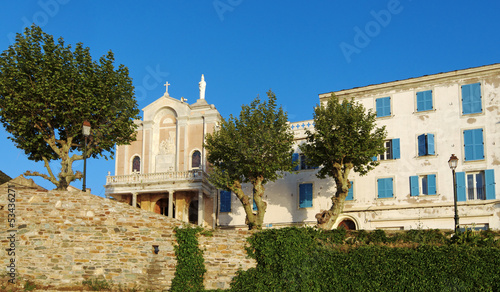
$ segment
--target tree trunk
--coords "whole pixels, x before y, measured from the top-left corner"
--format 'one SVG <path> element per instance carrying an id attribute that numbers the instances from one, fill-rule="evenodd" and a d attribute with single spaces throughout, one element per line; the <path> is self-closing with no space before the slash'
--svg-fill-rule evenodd
<path id="1" fill-rule="evenodd" d="M 320 213 L 316 214 L 317 223 L 317 227 L 326 230 L 331 230 L 336 222 L 339 216 L 343 211 L 346 197 L 347 197 L 351 183 L 347 178 L 352 168 L 352 164 L 347 164 L 343 166 L 339 164 L 334 165 L 335 173 L 334 179 L 336 183 L 336 191 L 335 195 L 331 198 L 332 202 L 331 208 Z"/>
<path id="2" fill-rule="evenodd" d="M 348 192 L 337 194 L 340 196 L 335 196 L 331 198 L 332 202 L 332 207 L 328 210 L 323 211 L 320 213 L 316 214 L 317 223 L 317 227 L 326 230 L 331 230 L 333 227 L 339 216 L 343 211 L 345 200 L 347 196 Z"/>
<path id="3" fill-rule="evenodd" d="M 250 230 L 254 229 L 258 229 L 258 230 L 262 229 L 263 221 L 264 221 L 264 217 L 267 207 L 267 203 L 263 201 L 263 196 L 265 189 L 263 185 L 262 184 L 263 179 L 264 178 L 260 177 L 253 182 L 253 196 L 257 207 L 257 211 L 254 222 L 251 222 L 252 226 L 248 225 Z"/>

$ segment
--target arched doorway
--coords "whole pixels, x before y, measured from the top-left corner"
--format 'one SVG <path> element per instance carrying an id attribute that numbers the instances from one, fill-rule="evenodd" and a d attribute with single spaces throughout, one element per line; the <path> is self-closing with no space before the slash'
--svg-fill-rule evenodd
<path id="1" fill-rule="evenodd" d="M 194 200 L 196 201 L 191 201 L 189 205 L 189 212 L 188 219 L 190 223 L 194 224 L 198 224 L 198 200 Z"/>
<path id="2" fill-rule="evenodd" d="M 167 216 L 169 216 L 168 211 L 168 202 L 169 202 L 168 198 L 163 198 L 159 200 L 155 203 L 154 210 L 155 213 Z M 175 214 L 175 203 L 173 206 L 173 214 Z M 173 215 L 172 217 L 174 217 Z"/>
<path id="3" fill-rule="evenodd" d="M 337 229 L 344 228 L 346 230 L 356 230 L 356 225 L 354 221 L 350 219 L 345 219 L 339 223 Z"/>

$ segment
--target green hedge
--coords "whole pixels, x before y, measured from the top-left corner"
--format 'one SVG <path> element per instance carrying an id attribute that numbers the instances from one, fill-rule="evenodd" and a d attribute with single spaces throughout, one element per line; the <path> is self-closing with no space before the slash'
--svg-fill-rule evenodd
<path id="1" fill-rule="evenodd" d="M 500 291 L 500 248 L 490 232 L 478 234 L 470 232 L 460 234 L 451 239 L 441 232 L 434 230 L 420 230 L 395 234 L 388 237 L 383 231 L 347 233 L 343 230 L 326 232 L 308 228 L 284 228 L 265 230 L 253 235 L 249 240 L 248 255 L 257 260 L 257 267 L 244 271 L 240 271 L 231 284 L 231 291 Z M 404 247 L 407 242 L 419 243 L 410 247 Z"/>

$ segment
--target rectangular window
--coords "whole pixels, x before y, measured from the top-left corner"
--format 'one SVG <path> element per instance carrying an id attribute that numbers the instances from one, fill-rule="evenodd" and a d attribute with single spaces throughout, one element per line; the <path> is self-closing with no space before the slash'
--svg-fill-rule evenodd
<path id="1" fill-rule="evenodd" d="M 312 207 L 313 189 L 313 184 L 311 183 L 306 183 L 304 184 L 300 184 L 299 187 L 299 207 L 302 208 Z"/>
<path id="2" fill-rule="evenodd" d="M 483 129 L 473 129 L 471 130 L 463 130 L 464 138 L 464 147 L 465 161 L 484 160 L 484 152 L 483 133 Z"/>
<path id="3" fill-rule="evenodd" d="M 418 156 L 435 155 L 434 144 L 434 135 L 432 134 L 422 134 L 417 137 L 418 143 Z"/>
<path id="4" fill-rule="evenodd" d="M 393 178 L 381 178 L 377 180 L 378 198 L 389 198 L 394 197 L 393 190 Z"/>
<path id="5" fill-rule="evenodd" d="M 349 189 L 348 194 L 345 200 L 348 201 L 352 201 L 353 199 L 353 190 L 354 182 L 352 181 L 350 181 L 351 185 Z"/>
<path id="6" fill-rule="evenodd" d="M 436 175 L 434 174 L 429 174 L 431 175 L 411 176 L 410 179 L 410 195 L 413 196 L 419 196 L 420 194 L 427 195 L 435 195 L 437 194 L 436 189 Z"/>
<path id="7" fill-rule="evenodd" d="M 400 158 L 400 139 L 398 138 L 398 139 L 385 140 L 385 146 L 386 150 L 385 153 L 379 155 L 379 160 L 383 160 L 398 159 Z"/>
<path id="8" fill-rule="evenodd" d="M 382 98 L 377 98 L 376 101 L 376 109 L 377 117 L 381 117 L 390 116 L 391 114 L 391 104 L 390 97 L 386 97 Z"/>
<path id="9" fill-rule="evenodd" d="M 299 158 L 299 153 L 293 153 L 292 158 L 292 164 L 294 165 L 293 169 L 294 171 L 298 171 L 300 167 Z"/>
<path id="10" fill-rule="evenodd" d="M 494 169 L 489 169 L 484 171 L 470 172 L 456 172 L 457 196 L 457 201 L 478 200 L 491 200 L 496 198 L 495 188 Z"/>
<path id="11" fill-rule="evenodd" d="M 432 90 L 426 90 L 428 91 L 417 92 L 417 112 L 424 111 L 432 110 L 433 109 Z"/>
<path id="12" fill-rule="evenodd" d="M 229 191 L 221 190 L 220 193 L 220 212 L 231 212 L 231 192 Z"/>
<path id="13" fill-rule="evenodd" d="M 461 87 L 462 95 L 462 113 L 465 114 L 482 113 L 481 88 L 480 83 L 475 83 L 473 84 L 464 85 Z"/>

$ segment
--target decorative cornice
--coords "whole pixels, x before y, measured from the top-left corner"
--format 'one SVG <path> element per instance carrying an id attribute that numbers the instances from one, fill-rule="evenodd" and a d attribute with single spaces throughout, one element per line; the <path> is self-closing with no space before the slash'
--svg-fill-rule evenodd
<path id="1" fill-rule="evenodd" d="M 387 91 L 407 88 L 410 87 L 417 87 L 434 83 L 444 82 L 461 78 L 470 78 L 500 73 L 500 63 L 495 64 L 447 72 L 406 79 L 377 84 L 330 92 L 319 94 L 320 101 L 331 96 L 332 92 L 333 93 L 340 98 L 354 95 L 359 96 L 371 93 L 375 93 L 381 91 Z"/>

